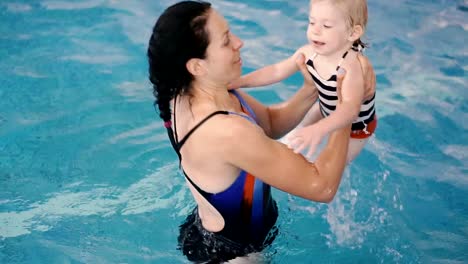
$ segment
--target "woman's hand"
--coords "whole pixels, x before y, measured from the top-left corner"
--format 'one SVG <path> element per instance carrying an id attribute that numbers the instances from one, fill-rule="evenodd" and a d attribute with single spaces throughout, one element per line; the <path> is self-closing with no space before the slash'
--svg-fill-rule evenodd
<path id="1" fill-rule="evenodd" d="M 366 57 L 360 53 L 358 55 L 358 59 L 360 63 L 363 74 L 364 82 L 364 101 L 371 99 L 374 95 L 375 94 L 376 82 L 376 78 L 374 70 L 372 66 L 367 57 Z"/>
<path id="2" fill-rule="evenodd" d="M 304 79 L 304 85 L 306 86 L 310 86 L 312 90 L 313 89 L 316 89 L 315 84 L 311 75 L 308 71 L 306 67 L 305 57 L 304 54 L 300 53 L 296 58 L 295 62 L 302 75 Z"/>

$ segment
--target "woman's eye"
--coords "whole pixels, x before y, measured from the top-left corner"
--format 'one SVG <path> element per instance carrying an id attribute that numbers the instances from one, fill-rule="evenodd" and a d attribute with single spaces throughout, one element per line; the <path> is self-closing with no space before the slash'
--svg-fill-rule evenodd
<path id="1" fill-rule="evenodd" d="M 229 45 L 230 41 L 230 38 L 226 38 L 225 42 L 224 43 L 225 46 Z"/>

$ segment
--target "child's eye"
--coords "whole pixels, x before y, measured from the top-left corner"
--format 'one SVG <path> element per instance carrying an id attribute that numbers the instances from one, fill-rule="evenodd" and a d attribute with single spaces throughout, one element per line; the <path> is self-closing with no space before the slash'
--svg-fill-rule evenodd
<path id="1" fill-rule="evenodd" d="M 325 28 L 332 28 L 332 26 L 330 25 L 324 25 Z"/>
<path id="2" fill-rule="evenodd" d="M 312 21 L 309 22 L 310 25 L 314 25 L 316 23 Z"/>

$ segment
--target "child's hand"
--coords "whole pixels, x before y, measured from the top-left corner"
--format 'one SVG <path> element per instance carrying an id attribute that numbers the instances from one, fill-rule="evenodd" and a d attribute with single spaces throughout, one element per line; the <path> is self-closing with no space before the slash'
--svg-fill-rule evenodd
<path id="1" fill-rule="evenodd" d="M 300 128 L 297 131 L 292 133 L 291 135 L 287 137 L 287 146 L 292 149 L 293 149 L 295 153 L 300 153 L 307 148 L 308 148 L 307 154 L 304 156 L 309 159 L 310 159 L 315 152 L 318 146 L 326 135 L 320 128 L 320 127 L 315 124 L 306 127 Z"/>

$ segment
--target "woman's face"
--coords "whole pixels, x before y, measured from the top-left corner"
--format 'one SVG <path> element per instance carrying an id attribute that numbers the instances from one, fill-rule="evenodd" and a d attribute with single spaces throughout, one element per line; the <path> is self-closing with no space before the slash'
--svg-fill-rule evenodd
<path id="1" fill-rule="evenodd" d="M 206 62 L 207 76 L 212 80 L 216 82 L 228 83 L 241 76 L 241 71 L 242 61 L 240 55 L 240 50 L 243 45 L 243 43 L 237 36 L 230 32 L 229 26 L 226 20 L 216 10 L 212 9 L 209 12 L 208 18 L 206 26 L 210 41 L 207 49 L 205 61 Z"/>

